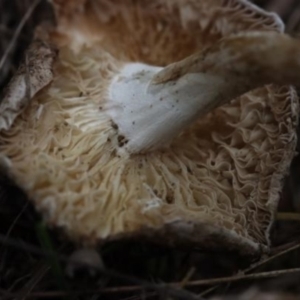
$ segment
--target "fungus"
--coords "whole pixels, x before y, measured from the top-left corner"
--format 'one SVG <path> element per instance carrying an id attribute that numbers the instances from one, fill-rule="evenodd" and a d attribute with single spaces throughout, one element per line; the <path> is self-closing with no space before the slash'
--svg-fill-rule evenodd
<path id="1" fill-rule="evenodd" d="M 12 125 L 2 126 L 0 150 L 9 175 L 23 189 L 50 226 L 62 228 L 67 235 L 75 241 L 90 245 L 123 237 L 156 237 L 167 243 L 195 243 L 206 249 L 235 250 L 242 254 L 259 254 L 269 247 L 269 231 L 276 208 L 283 178 L 295 151 L 298 104 L 295 89 L 282 84 L 295 84 L 299 79 L 299 43 L 283 34 L 283 24 L 275 14 L 268 13 L 243 0 L 172 0 L 61 1 L 52 0 L 57 15 L 57 27 L 49 32 L 49 42 L 59 49 L 59 55 L 53 66 L 54 80 L 35 95 L 25 109 L 21 110 Z M 15 101 L 21 102 L 17 95 Z"/>
<path id="2" fill-rule="evenodd" d="M 84 248 L 74 252 L 71 256 L 66 268 L 66 274 L 70 277 L 74 277 L 75 273 L 81 270 L 87 270 L 89 275 L 92 277 L 94 277 L 99 269 L 104 269 L 104 264 L 98 252 L 93 249 Z"/>

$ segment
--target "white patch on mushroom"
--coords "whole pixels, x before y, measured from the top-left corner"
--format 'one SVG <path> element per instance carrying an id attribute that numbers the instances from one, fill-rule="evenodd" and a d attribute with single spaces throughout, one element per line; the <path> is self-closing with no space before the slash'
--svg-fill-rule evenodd
<path id="1" fill-rule="evenodd" d="M 198 73 L 188 74 L 175 81 L 169 81 L 160 85 L 152 85 L 152 79 L 162 68 L 132 63 L 134 64 L 127 64 L 113 80 L 109 88 L 109 101 L 106 107 L 106 111 L 117 125 L 120 133 L 126 137 L 128 141 L 124 147 L 131 153 L 136 153 L 149 151 L 166 146 L 170 143 L 175 136 L 194 121 L 199 115 L 210 111 L 213 99 L 219 96 L 220 91 L 224 90 L 226 83 L 223 79 L 213 75 Z"/>
<path id="2" fill-rule="evenodd" d="M 140 201 L 139 201 L 143 206 L 142 210 L 140 211 L 143 213 L 145 213 L 150 210 L 159 208 L 160 207 L 163 205 L 163 200 L 156 195 L 153 190 L 148 184 L 144 183 L 143 185 L 145 189 L 149 195 L 150 196 L 150 200 L 148 199 L 144 199 Z"/>

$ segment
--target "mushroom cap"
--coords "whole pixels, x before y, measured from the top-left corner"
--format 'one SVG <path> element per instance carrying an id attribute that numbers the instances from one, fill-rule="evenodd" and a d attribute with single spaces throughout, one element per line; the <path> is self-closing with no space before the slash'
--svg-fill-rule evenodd
<path id="1" fill-rule="evenodd" d="M 267 13 L 247 1 L 237 0 L 179 0 L 169 1 L 161 0 L 71 1 L 53 0 L 58 22 L 57 28 L 51 34 L 52 42 L 59 48 L 59 56 L 54 66 L 53 82 L 34 96 L 27 108 L 17 117 L 11 128 L 2 131 L 0 148 L 11 177 L 27 194 L 49 225 L 62 228 L 71 239 L 88 244 L 120 238 L 138 236 L 161 238 L 164 243 L 196 243 L 201 247 L 213 250 L 235 250 L 242 254 L 258 254 L 269 246 L 269 231 L 277 205 L 283 178 L 295 153 L 298 105 L 296 91 L 291 87 L 267 86 L 248 93 L 217 109 L 198 121 L 174 139 L 170 147 L 150 153 L 138 155 L 118 155 L 119 142 L 116 126 L 105 112 L 107 101 L 107 86 L 123 65 L 128 62 L 139 62 L 161 66 L 177 61 L 216 42 L 220 39 L 234 33 L 246 31 L 283 31 L 283 24 L 275 14 Z"/>

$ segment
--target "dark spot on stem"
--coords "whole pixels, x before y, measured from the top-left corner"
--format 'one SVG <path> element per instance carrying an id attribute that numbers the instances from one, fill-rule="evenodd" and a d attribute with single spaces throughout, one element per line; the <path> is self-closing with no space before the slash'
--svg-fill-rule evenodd
<path id="1" fill-rule="evenodd" d="M 112 121 L 112 128 L 116 130 L 118 130 L 118 125 Z"/>
<path id="2" fill-rule="evenodd" d="M 122 147 L 129 142 L 128 141 L 125 137 L 126 136 L 120 135 L 119 134 L 117 140 L 118 138 L 118 143 L 119 147 Z"/>

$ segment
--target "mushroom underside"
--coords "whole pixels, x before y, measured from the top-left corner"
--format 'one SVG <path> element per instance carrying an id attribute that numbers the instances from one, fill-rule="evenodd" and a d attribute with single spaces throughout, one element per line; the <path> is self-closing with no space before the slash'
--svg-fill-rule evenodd
<path id="1" fill-rule="evenodd" d="M 120 135 L 117 127 L 106 112 L 109 102 L 108 85 L 125 63 L 137 61 L 158 66 L 165 66 L 209 45 L 227 33 L 200 23 L 196 26 L 192 21 L 186 22 L 180 17 L 181 10 L 177 9 L 173 15 L 166 7 L 146 9 L 136 3 L 124 13 L 118 11 L 107 19 L 92 16 L 86 27 L 90 33 L 90 45 L 77 47 L 83 35 L 66 36 L 62 29 L 52 33 L 53 42 L 57 44 L 60 53 L 54 67 L 54 81 L 34 97 L 29 105 L 16 120 L 11 128 L 2 132 L 0 148 L 2 155 L 9 159 L 9 172 L 14 181 L 25 191 L 49 224 L 63 229 L 72 239 L 92 244 L 100 240 L 110 240 L 124 236 L 142 235 L 155 236 L 159 233 L 171 242 L 182 241 L 199 243 L 211 249 L 221 246 L 230 249 L 237 249 L 243 253 L 259 252 L 259 245 L 269 246 L 268 233 L 277 204 L 282 185 L 282 179 L 294 154 L 296 139 L 295 129 L 298 109 L 296 93 L 292 87 L 267 86 L 248 93 L 213 111 L 179 134 L 168 147 L 147 154 L 121 155 L 118 151 L 126 141 Z M 224 15 L 216 23 L 224 24 Z M 101 26 L 96 30 L 92 25 L 96 23 Z M 265 27 L 272 31 L 272 24 Z M 129 34 L 134 28 L 138 28 L 133 34 Z M 72 39 L 71 45 L 66 44 Z"/>

